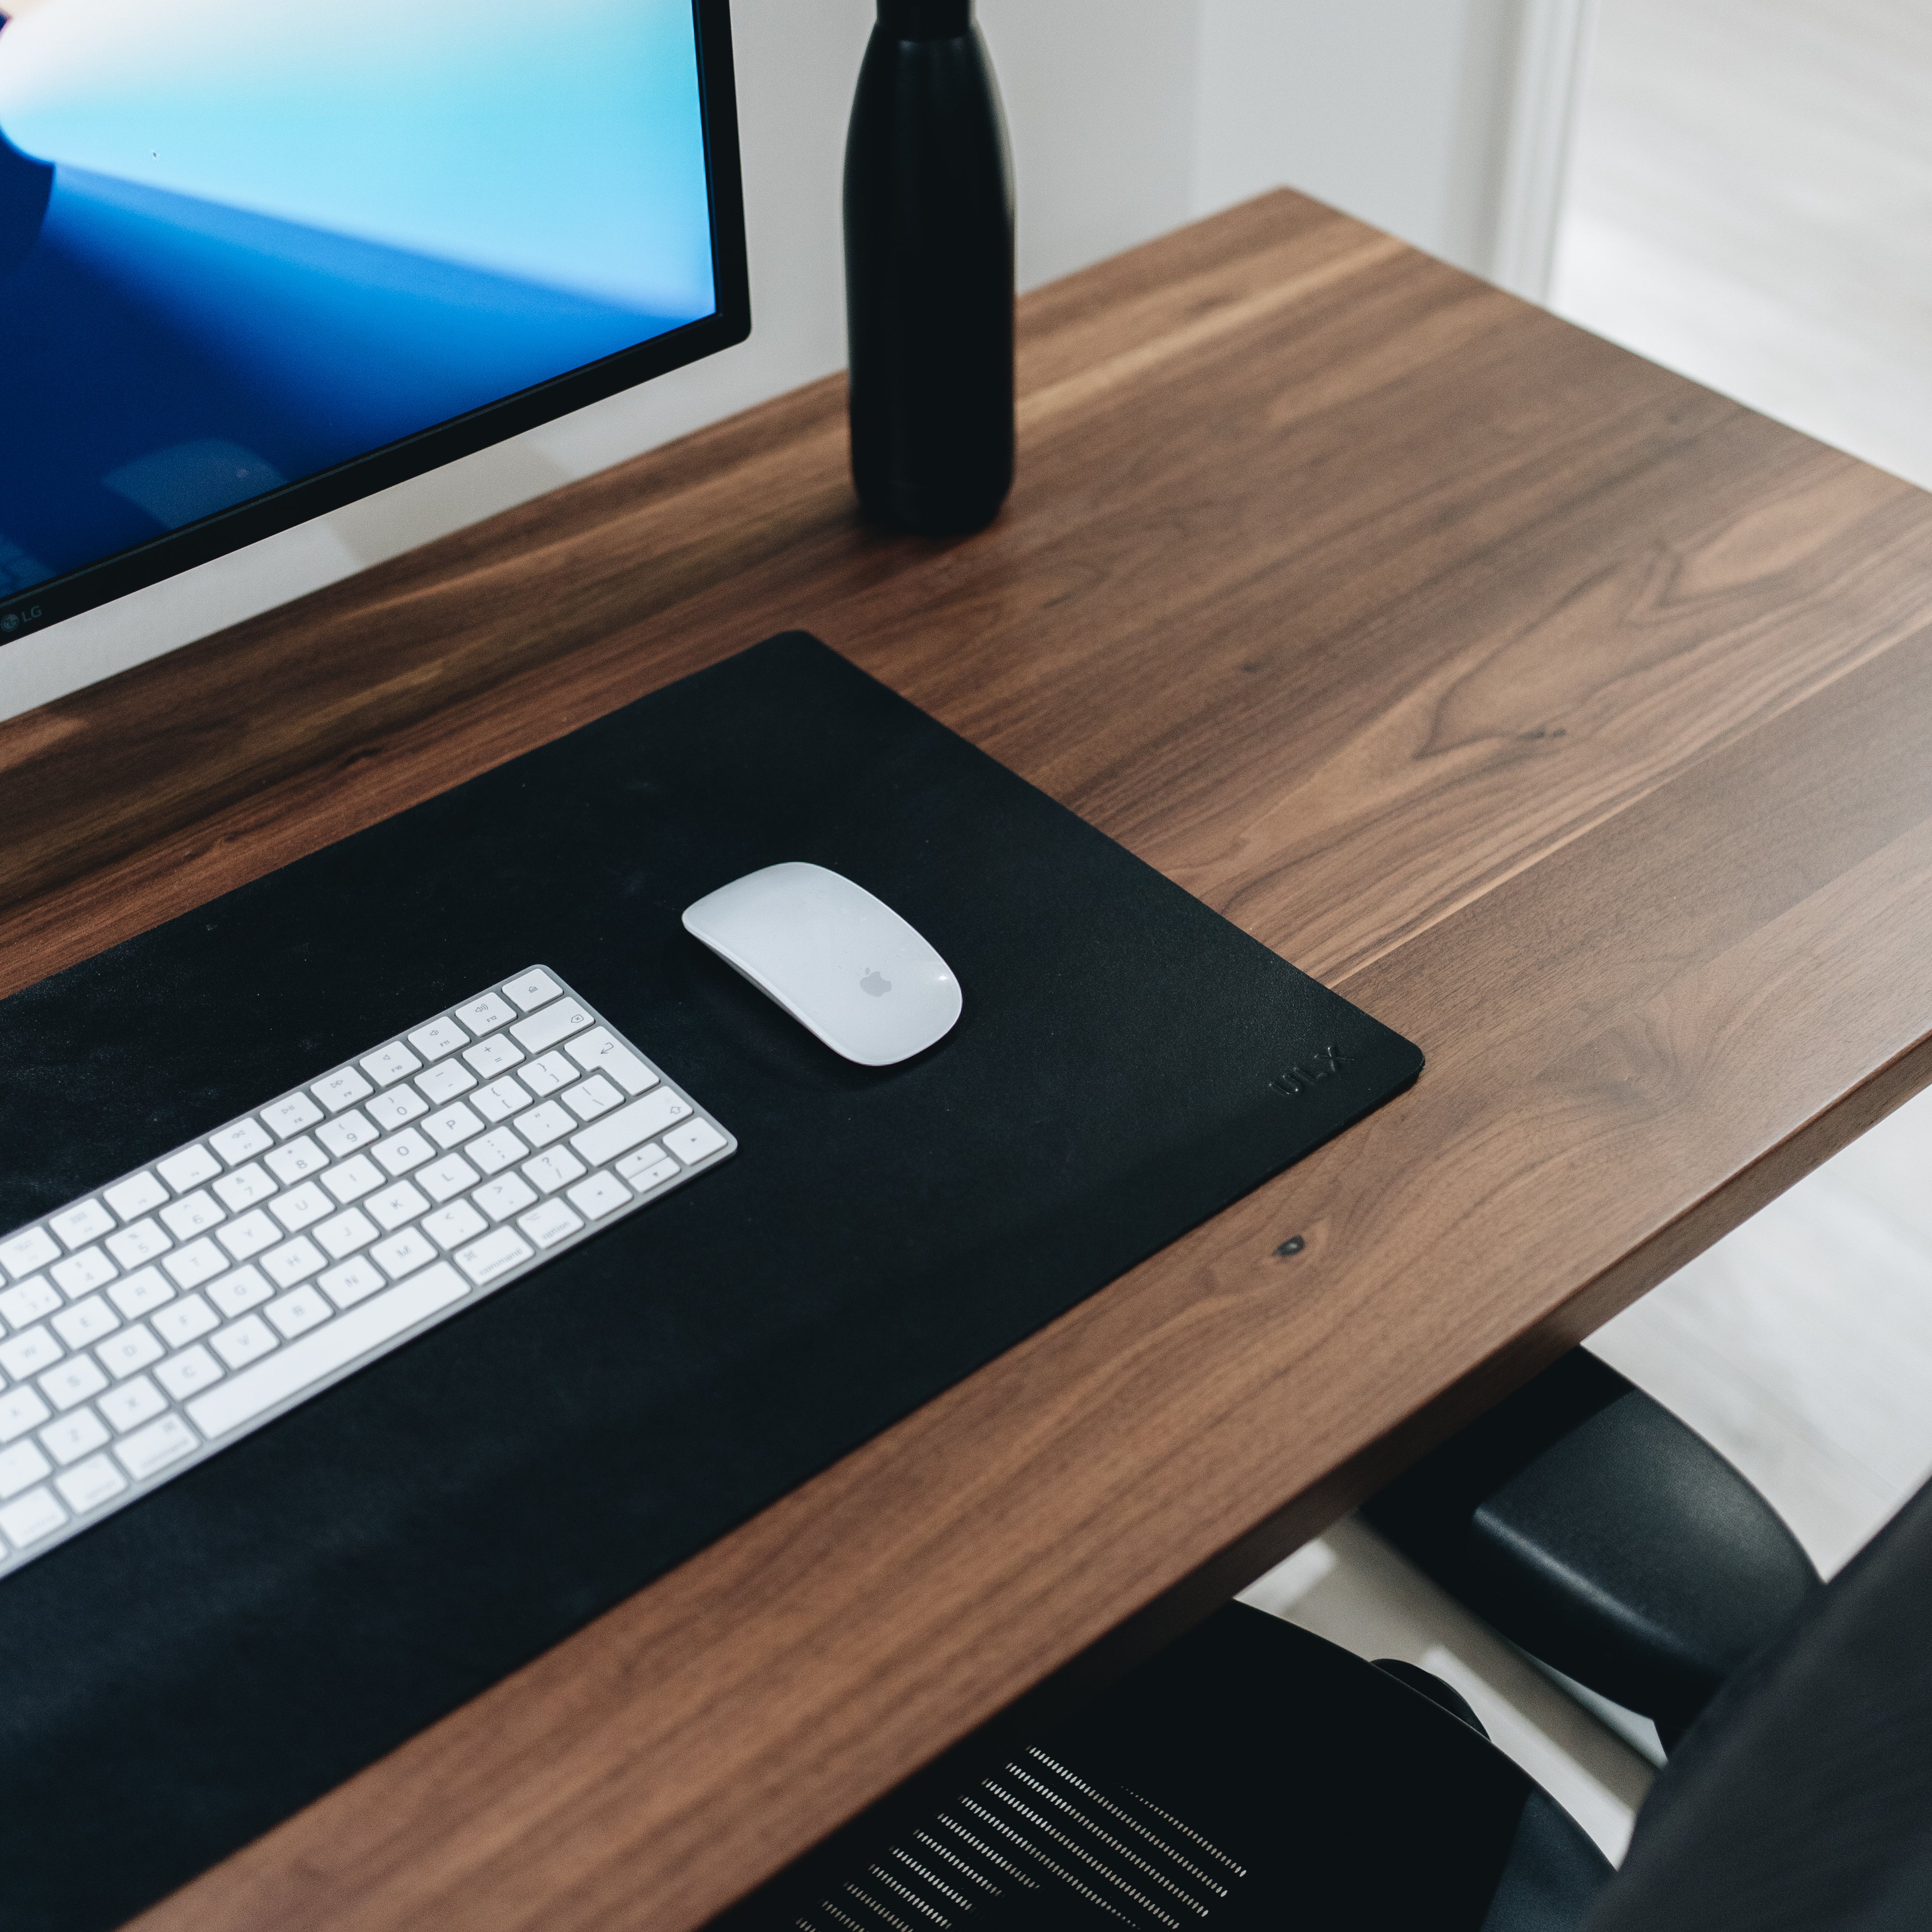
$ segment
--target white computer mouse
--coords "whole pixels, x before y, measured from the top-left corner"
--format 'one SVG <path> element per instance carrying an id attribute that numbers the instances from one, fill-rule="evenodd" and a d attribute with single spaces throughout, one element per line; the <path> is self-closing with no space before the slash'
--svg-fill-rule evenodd
<path id="1" fill-rule="evenodd" d="M 808 862 L 788 862 L 766 868 L 722 887 L 688 908 L 682 918 L 686 928 L 840 1055 L 860 1065 L 884 1067 L 903 1061 L 933 1046 L 954 1027 L 963 1011 L 961 988 L 946 963 L 915 928 L 872 894 L 837 873 Z"/>

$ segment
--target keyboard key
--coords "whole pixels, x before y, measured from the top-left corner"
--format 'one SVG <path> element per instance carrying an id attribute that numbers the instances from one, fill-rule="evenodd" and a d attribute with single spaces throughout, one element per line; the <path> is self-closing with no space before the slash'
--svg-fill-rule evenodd
<path id="1" fill-rule="evenodd" d="M 191 1288 L 227 1270 L 230 1260 L 212 1240 L 204 1238 L 166 1257 L 161 1265 L 180 1288 Z"/>
<path id="2" fill-rule="evenodd" d="M 349 1308 L 386 1286 L 386 1277 L 368 1257 L 359 1257 L 323 1274 L 317 1283 L 339 1308 Z"/>
<path id="3" fill-rule="evenodd" d="M 52 1412 L 31 1388 L 16 1388 L 0 1396 L 0 1444 L 8 1443 L 47 1420 Z"/>
<path id="4" fill-rule="evenodd" d="M 644 1194 L 675 1178 L 683 1171 L 679 1162 L 664 1154 L 655 1142 L 626 1156 L 616 1163 L 616 1171 L 637 1193 Z"/>
<path id="5" fill-rule="evenodd" d="M 421 1124 L 420 1130 L 428 1135 L 446 1151 L 482 1132 L 484 1123 L 467 1106 L 459 1102 L 427 1118 Z"/>
<path id="6" fill-rule="evenodd" d="M 162 1344 L 146 1326 L 137 1324 L 123 1329 L 95 1348 L 95 1358 L 112 1378 L 121 1380 L 152 1365 L 165 1353 Z"/>
<path id="7" fill-rule="evenodd" d="M 197 1190 L 160 1210 L 160 1218 L 176 1240 L 185 1241 L 208 1231 L 226 1218 L 226 1210 L 206 1190 Z"/>
<path id="8" fill-rule="evenodd" d="M 425 1218 L 422 1227 L 444 1249 L 453 1249 L 470 1240 L 488 1226 L 483 1215 L 466 1202 L 458 1201 Z"/>
<path id="9" fill-rule="evenodd" d="M 352 1108 L 336 1119 L 327 1122 L 316 1130 L 316 1138 L 332 1155 L 339 1159 L 380 1138 L 380 1131 L 362 1112 Z"/>
<path id="10" fill-rule="evenodd" d="M 308 1237 L 304 1234 L 261 1257 L 260 1267 L 279 1286 L 286 1288 L 320 1271 L 327 1264 L 327 1258 Z"/>
<path id="11" fill-rule="evenodd" d="M 549 1195 L 580 1178 L 588 1170 L 567 1148 L 556 1147 L 524 1164 L 520 1172 L 542 1194 Z"/>
<path id="12" fill-rule="evenodd" d="M 314 1238 L 332 1258 L 338 1260 L 375 1240 L 380 1232 L 374 1222 L 358 1209 L 350 1209 L 323 1222 L 314 1230 Z"/>
<path id="13" fill-rule="evenodd" d="M 97 1400 L 96 1408 L 118 1432 L 124 1432 L 164 1411 L 168 1400 L 149 1378 L 144 1375 L 104 1394 Z"/>
<path id="14" fill-rule="evenodd" d="M 549 1249 L 580 1229 L 585 1223 L 562 1202 L 548 1201 L 519 1220 L 518 1228 L 540 1249 Z"/>
<path id="15" fill-rule="evenodd" d="M 112 1210 L 124 1222 L 134 1221 L 170 1198 L 168 1190 L 153 1173 L 144 1171 L 104 1191 L 103 1197 Z"/>
<path id="16" fill-rule="evenodd" d="M 460 1156 L 449 1155 L 437 1162 L 418 1170 L 414 1176 L 414 1181 L 440 1203 L 465 1191 L 481 1178 Z"/>
<path id="17" fill-rule="evenodd" d="M 107 1376 L 90 1357 L 76 1357 L 61 1364 L 39 1377 L 37 1385 L 41 1394 L 58 1411 L 66 1410 L 109 1386 Z"/>
<path id="18" fill-rule="evenodd" d="M 539 1198 L 535 1190 L 514 1173 L 487 1184 L 476 1190 L 470 1198 L 493 1222 L 506 1220 L 531 1206 Z"/>
<path id="19" fill-rule="evenodd" d="M 519 1010 L 526 1013 L 557 998 L 562 990 L 548 974 L 538 968 L 503 986 L 502 992 Z"/>
<path id="20" fill-rule="evenodd" d="M 184 1193 L 215 1178 L 223 1172 L 223 1162 L 205 1146 L 194 1144 L 157 1163 L 158 1172 L 177 1193 Z"/>
<path id="21" fill-rule="evenodd" d="M 126 1278 L 109 1289 L 110 1298 L 123 1316 L 131 1319 L 172 1299 L 176 1292 L 173 1286 L 156 1269 L 148 1268 Z"/>
<path id="22" fill-rule="evenodd" d="M 284 1231 L 263 1211 L 256 1208 L 218 1232 L 217 1238 L 235 1261 L 245 1261 L 284 1239 Z"/>
<path id="23" fill-rule="evenodd" d="M 103 1298 L 95 1294 L 53 1316 L 51 1327 L 70 1348 L 79 1349 L 106 1336 L 121 1326 L 120 1318 Z"/>
<path id="24" fill-rule="evenodd" d="M 627 1204 L 632 1197 L 627 1188 L 611 1174 L 598 1174 L 568 1190 L 567 1199 L 589 1220 L 596 1220 Z"/>
<path id="25" fill-rule="evenodd" d="M 446 1017 L 411 1032 L 407 1036 L 410 1047 L 427 1061 L 434 1061 L 456 1052 L 470 1043 L 470 1034 L 462 1027 Z"/>
<path id="26" fill-rule="evenodd" d="M 260 1163 L 252 1161 L 214 1182 L 214 1192 L 231 1212 L 240 1212 L 273 1196 L 280 1185 Z"/>
<path id="27" fill-rule="evenodd" d="M 664 1135 L 664 1145 L 688 1165 L 701 1160 L 729 1144 L 727 1137 L 708 1122 L 700 1119 L 693 1120 Z"/>
<path id="28" fill-rule="evenodd" d="M 56 1478 L 56 1486 L 70 1508 L 78 1515 L 96 1508 L 125 1491 L 128 1482 L 106 1456 L 98 1456 Z"/>
<path id="29" fill-rule="evenodd" d="M 675 1094 L 662 1088 L 575 1135 L 571 1142 L 574 1150 L 592 1167 L 604 1164 L 646 1139 L 658 1136 L 667 1127 L 690 1116 L 692 1109 Z"/>
<path id="30" fill-rule="evenodd" d="M 21 1279 L 60 1256 L 61 1248 L 44 1229 L 35 1228 L 0 1244 L 0 1263 L 15 1280 Z"/>
<path id="31" fill-rule="evenodd" d="M 562 1052 L 554 1052 L 520 1068 L 518 1078 L 538 1097 L 548 1096 L 575 1082 L 580 1076 L 580 1070 Z"/>
<path id="32" fill-rule="evenodd" d="M 598 1074 L 563 1092 L 562 1100 L 581 1120 L 588 1122 L 602 1116 L 620 1104 L 625 1096 L 610 1080 Z"/>
<path id="33" fill-rule="evenodd" d="M 248 1116 L 209 1137 L 208 1145 L 232 1168 L 273 1145 L 274 1136 L 256 1119 Z"/>
<path id="34" fill-rule="evenodd" d="M 212 1347 L 231 1370 L 246 1366 L 278 1346 L 278 1338 L 260 1316 L 250 1315 L 212 1337 Z"/>
<path id="35" fill-rule="evenodd" d="M 278 1137 L 285 1141 L 324 1118 L 324 1108 L 307 1092 L 297 1092 L 260 1110 L 260 1119 Z"/>
<path id="36" fill-rule="evenodd" d="M 173 1240 L 156 1220 L 150 1217 L 136 1220 L 133 1225 L 108 1236 L 105 1244 L 110 1253 L 122 1268 L 134 1268 L 155 1258 L 173 1246 Z"/>
<path id="37" fill-rule="evenodd" d="M 16 1380 L 26 1380 L 43 1369 L 61 1359 L 65 1351 L 49 1328 L 38 1324 L 0 1344 L 0 1367 Z"/>
<path id="38" fill-rule="evenodd" d="M 0 1343 L 0 1368 L 16 1380 L 24 1380 L 62 1357 L 65 1351 L 49 1327 L 38 1324 Z"/>
<path id="39" fill-rule="evenodd" d="M 304 1135 L 272 1151 L 266 1157 L 266 1164 L 284 1185 L 292 1185 L 327 1167 L 329 1157 L 313 1138 Z"/>
<path id="40" fill-rule="evenodd" d="M 70 1250 L 82 1248 L 112 1229 L 116 1224 L 114 1217 L 99 1201 L 89 1199 L 50 1219 L 47 1226 Z"/>
<path id="41" fill-rule="evenodd" d="M 392 1178 L 398 1178 L 435 1156 L 436 1149 L 422 1134 L 412 1128 L 376 1144 L 372 1150 L 375 1158 Z"/>
<path id="42" fill-rule="evenodd" d="M 232 1319 L 268 1300 L 275 1292 L 258 1268 L 250 1266 L 238 1270 L 210 1286 L 206 1292 L 208 1298 L 224 1317 Z"/>
<path id="43" fill-rule="evenodd" d="M 64 1526 L 69 1520 L 66 1512 L 47 1488 L 35 1489 L 19 1501 L 0 1509 L 0 1530 L 16 1548 L 26 1549 Z"/>
<path id="44" fill-rule="evenodd" d="M 386 1229 L 394 1229 L 417 1218 L 430 1208 L 430 1200 L 412 1184 L 404 1180 L 364 1201 L 362 1205 Z"/>
<path id="45" fill-rule="evenodd" d="M 63 1305 L 62 1298 L 45 1277 L 37 1275 L 0 1294 L 0 1316 L 10 1328 L 20 1328 L 48 1315 Z"/>
<path id="46" fill-rule="evenodd" d="M 322 1184 L 340 1204 L 346 1206 L 382 1186 L 386 1177 L 368 1156 L 358 1154 L 332 1168 L 321 1176 Z"/>
<path id="47" fill-rule="evenodd" d="M 35 1443 L 22 1442 L 0 1453 L 0 1501 L 10 1500 L 52 1473 L 52 1465 Z"/>
<path id="48" fill-rule="evenodd" d="M 458 1264 L 480 1287 L 530 1258 L 534 1250 L 512 1228 L 500 1228 L 458 1251 L 454 1257 Z"/>
<path id="49" fill-rule="evenodd" d="M 368 1103 L 365 1111 L 385 1131 L 393 1130 L 422 1117 L 430 1110 L 428 1102 L 411 1087 L 399 1085 Z"/>
<path id="50" fill-rule="evenodd" d="M 304 1286 L 272 1303 L 263 1312 L 284 1339 L 292 1339 L 314 1328 L 332 1317 L 334 1311 L 314 1286 Z"/>
<path id="51" fill-rule="evenodd" d="M 491 1033 L 515 1017 L 515 1010 L 496 994 L 486 994 L 455 1010 L 456 1017 L 472 1033 L 480 1035 Z"/>
<path id="52" fill-rule="evenodd" d="M 421 1059 L 399 1040 L 362 1058 L 361 1067 L 377 1085 L 386 1087 L 418 1071 L 423 1064 Z"/>
<path id="53" fill-rule="evenodd" d="M 41 1431 L 39 1442 L 58 1462 L 64 1466 L 104 1445 L 110 1439 L 110 1431 L 91 1409 L 80 1408 Z"/>
<path id="54" fill-rule="evenodd" d="M 465 1052 L 462 1058 L 481 1077 L 486 1079 L 504 1072 L 526 1058 L 522 1049 L 506 1035 L 483 1041 Z"/>
<path id="55" fill-rule="evenodd" d="M 504 1076 L 470 1096 L 470 1104 L 490 1123 L 498 1123 L 529 1106 L 533 1096 L 514 1078 Z"/>
<path id="56" fill-rule="evenodd" d="M 601 1026 L 569 1042 L 566 1050 L 571 1058 L 587 1072 L 603 1073 L 616 1082 L 627 1093 L 634 1096 L 658 1083 L 658 1076 L 621 1043 L 607 1028 Z"/>
<path id="57" fill-rule="evenodd" d="M 89 1247 L 64 1261 L 54 1263 L 48 1272 L 56 1284 L 70 1298 L 81 1297 L 114 1280 L 119 1271 L 101 1247 Z"/>
<path id="58" fill-rule="evenodd" d="M 434 1105 L 442 1105 L 469 1091 L 478 1084 L 476 1075 L 459 1060 L 448 1060 L 431 1066 L 416 1078 L 414 1084 Z"/>
<path id="59" fill-rule="evenodd" d="M 116 1446 L 114 1454 L 130 1474 L 140 1480 L 191 1452 L 198 1445 L 193 1433 L 178 1418 L 170 1415 L 125 1438 Z"/>
<path id="60" fill-rule="evenodd" d="M 218 1326 L 218 1318 L 212 1308 L 199 1294 L 190 1294 L 157 1312 L 151 1318 L 153 1327 L 171 1348 L 178 1348 Z"/>
<path id="61" fill-rule="evenodd" d="M 197 1344 L 172 1357 L 155 1370 L 156 1378 L 178 1402 L 218 1381 L 224 1372 L 205 1346 Z"/>
<path id="62" fill-rule="evenodd" d="M 515 1118 L 514 1128 L 533 1148 L 540 1150 L 568 1133 L 579 1124 L 564 1108 L 555 1102 L 548 1102 Z"/>
<path id="63" fill-rule="evenodd" d="M 375 1246 L 370 1251 L 371 1256 L 392 1279 L 400 1280 L 438 1258 L 436 1249 L 418 1228 L 411 1228 Z"/>
<path id="64" fill-rule="evenodd" d="M 461 1278 L 445 1263 L 432 1268 L 350 1311 L 248 1371 L 188 1404 L 188 1414 L 206 1436 L 217 1438 L 349 1364 L 460 1299 L 469 1292 Z"/>
<path id="65" fill-rule="evenodd" d="M 295 1233 L 334 1213 L 337 1204 L 315 1183 L 309 1180 L 269 1203 L 269 1211 L 288 1232 Z"/>
<path id="66" fill-rule="evenodd" d="M 576 1000 L 563 999 L 512 1024 L 509 1030 L 512 1036 L 530 1053 L 541 1053 L 594 1024 L 592 1016 Z"/>
<path id="67" fill-rule="evenodd" d="M 465 1156 L 484 1174 L 495 1174 L 522 1160 L 530 1150 L 509 1128 L 500 1126 L 472 1142 L 465 1150 Z"/>
<path id="68" fill-rule="evenodd" d="M 314 1084 L 309 1090 L 330 1114 L 335 1114 L 374 1092 L 374 1084 L 356 1068 L 350 1067 L 342 1069 Z"/>

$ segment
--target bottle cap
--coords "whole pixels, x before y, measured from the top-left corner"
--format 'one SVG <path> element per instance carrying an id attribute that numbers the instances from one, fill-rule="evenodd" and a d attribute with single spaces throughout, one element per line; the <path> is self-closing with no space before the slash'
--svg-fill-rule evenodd
<path id="1" fill-rule="evenodd" d="M 973 0 L 878 0 L 880 29 L 902 40 L 928 40 L 957 38 L 970 32 L 974 25 Z"/>

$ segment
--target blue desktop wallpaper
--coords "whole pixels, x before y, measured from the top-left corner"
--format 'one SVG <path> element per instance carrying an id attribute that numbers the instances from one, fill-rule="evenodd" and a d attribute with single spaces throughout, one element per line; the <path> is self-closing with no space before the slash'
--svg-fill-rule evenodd
<path id="1" fill-rule="evenodd" d="M 694 22 L 689 0 L 0 0 L 0 596 L 17 591 L 712 314 L 716 299 Z"/>

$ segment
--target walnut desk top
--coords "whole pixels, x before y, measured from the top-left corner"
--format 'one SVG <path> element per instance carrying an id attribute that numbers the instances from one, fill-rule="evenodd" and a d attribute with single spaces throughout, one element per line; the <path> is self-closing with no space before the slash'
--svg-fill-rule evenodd
<path id="1" fill-rule="evenodd" d="M 842 385 L 819 384 L 0 728 L 0 990 L 12 990 L 784 627 L 808 626 L 1259 937 L 1424 1046 L 1430 1069 L 1413 1091 L 149 1913 L 154 1932 L 687 1932 L 888 1789 L 1048 1680 L 1078 1682 L 1220 1600 L 1932 1078 L 1932 499 L 1320 207 L 1280 194 L 1032 295 L 1023 305 L 1022 484 L 994 530 L 951 545 L 886 537 L 857 520 L 845 478 Z"/>

